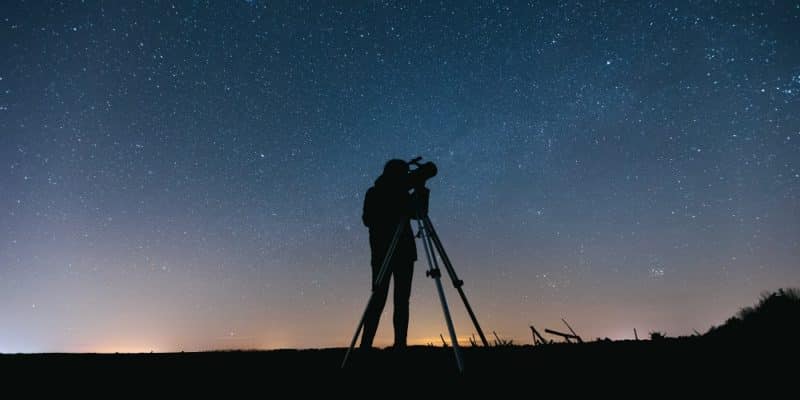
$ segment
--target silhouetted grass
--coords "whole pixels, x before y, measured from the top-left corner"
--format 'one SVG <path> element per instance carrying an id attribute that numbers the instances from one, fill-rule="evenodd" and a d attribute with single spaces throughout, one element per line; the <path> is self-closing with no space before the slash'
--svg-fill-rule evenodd
<path id="1" fill-rule="evenodd" d="M 735 339 L 748 339 L 778 341 L 796 340 L 797 335 L 800 331 L 800 290 L 793 288 L 786 288 L 770 293 L 763 293 L 756 305 L 742 308 L 736 315 L 730 318 L 721 326 L 711 328 L 705 336 L 716 338 Z"/>
<path id="2" fill-rule="evenodd" d="M 649 333 L 650 339 L 655 341 L 658 340 L 662 340 L 666 338 L 667 338 L 666 334 L 662 332 L 657 331 L 653 331 Z"/>

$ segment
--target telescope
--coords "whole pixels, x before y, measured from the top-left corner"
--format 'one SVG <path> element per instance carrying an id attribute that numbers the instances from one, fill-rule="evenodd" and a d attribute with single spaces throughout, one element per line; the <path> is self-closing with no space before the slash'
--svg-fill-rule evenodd
<path id="1" fill-rule="evenodd" d="M 422 157 L 416 157 L 408 162 L 409 167 L 416 166 L 416 168 L 410 171 L 408 175 L 409 189 L 423 188 L 427 180 L 433 177 L 437 174 L 438 170 L 435 164 L 431 162 L 420 163 Z"/>
<path id="2" fill-rule="evenodd" d="M 408 175 L 408 189 L 414 189 L 412 193 L 412 207 L 415 212 L 410 216 L 417 221 L 427 214 L 429 206 L 429 190 L 425 186 L 426 181 L 436 175 L 438 171 L 436 165 L 432 162 L 419 163 L 422 157 L 417 157 L 406 163 L 410 166 L 414 165 L 416 168 L 410 171 Z"/>

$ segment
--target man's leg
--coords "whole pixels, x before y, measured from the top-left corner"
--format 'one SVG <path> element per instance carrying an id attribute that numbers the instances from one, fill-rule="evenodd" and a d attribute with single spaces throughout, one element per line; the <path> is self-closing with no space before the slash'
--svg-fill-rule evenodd
<path id="1" fill-rule="evenodd" d="M 409 304 L 413 274 L 413 269 L 414 261 L 409 260 L 400 262 L 394 265 L 394 270 L 393 274 L 394 280 L 394 313 L 393 318 L 395 338 L 394 343 L 394 348 L 402 348 L 406 347 L 407 341 L 407 335 L 409 320 Z"/>
<path id="2" fill-rule="evenodd" d="M 381 266 L 372 265 L 372 271 L 373 293 L 365 317 L 363 332 L 360 345 L 361 348 L 371 348 L 385 304 L 388 295 L 389 283 L 388 277 L 384 278 L 384 282 L 381 286 L 376 288 L 374 284 Z"/>

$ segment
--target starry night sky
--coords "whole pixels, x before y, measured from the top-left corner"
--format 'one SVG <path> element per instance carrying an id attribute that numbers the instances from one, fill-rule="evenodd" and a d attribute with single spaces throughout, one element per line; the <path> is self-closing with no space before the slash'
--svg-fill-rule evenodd
<path id="1" fill-rule="evenodd" d="M 346 347 L 369 295 L 369 239 L 360 219 L 363 196 L 388 159 L 421 156 L 438 164 L 440 174 L 429 181 L 432 217 L 484 330 L 521 343 L 531 343 L 529 324 L 563 330 L 562 316 L 584 337 L 633 338 L 633 329 L 685 336 L 719 324 L 767 290 L 800 285 L 800 3 L 795 1 L 377 2 L 249 1 L 124 1 L 2 2 L 0 19 L 0 352 L 197 350 L 231 348 Z M 414 344 L 434 343 L 446 330 L 432 280 L 425 278 L 422 257 L 414 276 L 409 339 Z M 460 338 L 475 332 L 449 281 L 444 280 Z M 389 300 L 375 344 L 391 344 L 391 304 Z"/>

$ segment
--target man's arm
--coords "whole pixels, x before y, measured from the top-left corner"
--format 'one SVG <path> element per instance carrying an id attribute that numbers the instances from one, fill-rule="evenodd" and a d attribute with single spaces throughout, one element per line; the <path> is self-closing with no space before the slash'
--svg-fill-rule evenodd
<path id="1" fill-rule="evenodd" d="M 374 194 L 373 192 L 373 188 L 370 188 L 366 193 L 363 206 L 362 221 L 365 226 L 369 228 L 373 225 L 375 217 L 375 207 L 373 199 Z"/>

